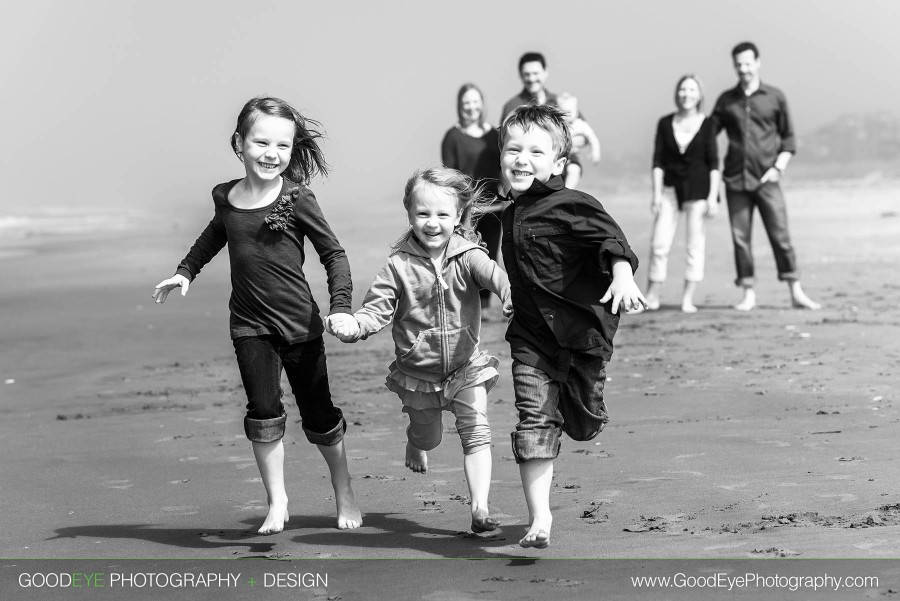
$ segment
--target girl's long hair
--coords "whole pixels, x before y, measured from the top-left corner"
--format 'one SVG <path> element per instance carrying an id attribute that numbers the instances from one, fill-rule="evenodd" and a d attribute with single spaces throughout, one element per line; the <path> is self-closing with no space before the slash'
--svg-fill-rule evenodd
<path id="1" fill-rule="evenodd" d="M 414 172 L 407 182 L 403 198 L 403 203 L 408 215 L 412 202 L 412 198 L 416 188 L 423 183 L 432 185 L 446 189 L 457 198 L 457 207 L 461 216 L 459 225 L 453 231 L 467 240 L 484 246 L 479 233 L 475 231 L 475 224 L 484 213 L 483 209 L 488 206 L 496 199 L 495 195 L 487 191 L 485 184 L 476 185 L 472 178 L 455 169 L 440 166 L 421 169 Z M 402 242 L 410 232 L 407 232 L 398 242 Z"/>
<path id="2" fill-rule="evenodd" d="M 238 116 L 235 130 L 231 137 L 231 145 L 236 155 L 241 159 L 241 153 L 238 143 L 238 137 L 245 139 L 253 125 L 261 115 L 280 117 L 292 121 L 295 127 L 291 159 L 284 173 L 287 178 L 297 183 L 306 185 L 317 173 L 327 177 L 329 167 L 318 144 L 323 135 L 320 130 L 322 126 L 319 122 L 304 117 L 288 103 L 278 98 L 260 96 L 252 99 L 246 103 Z"/>

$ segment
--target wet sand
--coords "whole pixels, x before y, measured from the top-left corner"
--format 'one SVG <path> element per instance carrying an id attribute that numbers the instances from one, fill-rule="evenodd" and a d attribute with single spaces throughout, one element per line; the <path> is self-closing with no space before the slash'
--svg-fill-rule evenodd
<path id="1" fill-rule="evenodd" d="M 296 408 L 288 406 L 286 477 L 292 518 L 281 535 L 255 535 L 265 513 L 265 494 L 241 425 L 244 399 L 227 332 L 228 261 L 224 254 L 202 273 L 186 299 L 173 297 L 162 307 L 150 300 L 153 285 L 171 272 L 205 222 L 155 217 L 124 233 L 27 238 L 7 245 L 0 257 L 6 283 L 0 290 L 2 349 L 0 447 L 3 451 L 0 556 L 11 558 L 140 558 L 410 559 L 497 558 L 493 577 L 480 567 L 470 572 L 495 584 L 492 594 L 449 598 L 527 598 L 536 586 L 514 568 L 519 558 L 641 559 L 811 558 L 900 558 L 900 469 L 895 456 L 900 403 L 896 390 L 900 369 L 900 185 L 788 185 L 789 214 L 806 292 L 825 306 L 818 313 L 791 309 L 786 286 L 776 281 L 772 255 L 758 220 L 755 235 L 759 308 L 746 314 L 729 308 L 738 300 L 725 210 L 710 224 L 707 277 L 697 293 L 698 314 L 686 315 L 678 310 L 684 227 L 680 227 L 660 311 L 623 318 L 605 392 L 613 421 L 595 441 L 579 443 L 564 439 L 551 496 L 555 519 L 550 549 L 523 549 L 516 543 L 526 530 L 527 513 L 508 437 L 516 421 L 503 323 L 493 310 L 483 325 L 482 347 L 502 357 L 501 379 L 488 401 L 494 439 L 493 512 L 504 523 L 498 532 L 472 535 L 459 444 L 451 419 L 445 418 L 444 443 L 429 455 L 429 473 L 416 475 L 403 466 L 405 420 L 397 398 L 382 385 L 393 351 L 388 330 L 354 346 L 326 339 L 333 394 L 349 420 L 346 447 L 365 526 L 352 532 L 335 529 L 333 497 L 323 460 L 302 435 Z M 404 221 L 399 206 L 369 207 L 355 216 L 330 213 L 326 199 L 320 199 L 351 260 L 358 303 Z M 597 195 L 619 222 L 644 263 L 637 279 L 644 287 L 650 216 L 644 193 L 624 192 Z M 593 598 L 574 563 L 540 564 L 546 578 L 563 580 L 567 598 Z M 306 266 L 321 306 L 327 305 L 322 272 L 313 253 Z M 355 570 L 399 570 L 402 562 L 370 562 Z M 449 563 L 465 574 L 472 564 Z"/>

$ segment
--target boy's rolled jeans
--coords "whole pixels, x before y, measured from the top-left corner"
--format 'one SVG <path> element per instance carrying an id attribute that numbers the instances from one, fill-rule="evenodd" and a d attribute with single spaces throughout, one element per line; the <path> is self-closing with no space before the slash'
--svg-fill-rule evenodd
<path id="1" fill-rule="evenodd" d="M 542 370 L 514 360 L 512 369 L 519 422 L 511 435 L 514 455 L 518 464 L 533 459 L 553 459 L 558 456 L 560 445 L 560 433 L 564 432 L 574 440 L 583 441 L 592 439 L 600 432 L 609 420 L 603 397 L 603 393 L 606 377 L 606 361 L 599 357 L 571 352 L 566 382 L 557 382 Z"/>

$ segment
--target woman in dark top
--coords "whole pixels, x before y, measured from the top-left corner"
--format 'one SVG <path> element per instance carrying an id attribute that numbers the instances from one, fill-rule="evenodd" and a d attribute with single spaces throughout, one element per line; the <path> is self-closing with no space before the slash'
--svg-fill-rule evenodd
<path id="1" fill-rule="evenodd" d="M 457 96 L 457 108 L 458 122 L 446 132 L 441 145 L 442 162 L 447 167 L 454 168 L 471 177 L 479 184 L 483 184 L 487 192 L 496 193 L 499 174 L 500 152 L 498 131 L 485 121 L 483 96 L 479 88 L 471 83 L 466 83 L 460 89 Z M 480 235 L 492 260 L 497 260 L 501 236 L 500 213 L 503 207 L 501 202 L 495 201 L 484 212 L 478 220 L 475 229 Z M 483 308 L 489 306 L 491 295 L 489 290 L 481 290 L 481 300 Z"/>
<path id="2" fill-rule="evenodd" d="M 681 306 L 683 312 L 692 313 L 697 311 L 693 298 L 698 282 L 703 280 L 705 253 L 705 218 L 714 216 L 717 212 L 718 195 L 721 178 L 718 163 L 718 155 L 713 124 L 700 110 L 703 100 L 702 87 L 697 77 L 689 74 L 680 78 L 675 89 L 676 112 L 662 117 L 659 121 L 656 134 L 652 174 L 653 194 L 651 204 L 654 221 L 651 239 L 651 251 L 648 288 L 646 297 L 650 310 L 658 310 L 660 303 L 660 291 L 666 278 L 668 255 L 675 235 L 680 213 L 685 213 L 686 231 L 686 270 Z"/>

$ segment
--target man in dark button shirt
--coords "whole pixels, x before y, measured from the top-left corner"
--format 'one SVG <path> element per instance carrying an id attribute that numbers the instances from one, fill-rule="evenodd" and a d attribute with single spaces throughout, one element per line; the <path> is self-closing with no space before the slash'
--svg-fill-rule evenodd
<path id="1" fill-rule="evenodd" d="M 523 84 L 523 90 L 504 104 L 500 119 L 501 123 L 515 108 L 521 105 L 532 103 L 539 105 L 557 105 L 557 96 L 546 89 L 544 84 L 549 74 L 546 65 L 545 57 L 539 52 L 527 52 L 520 57 L 519 64 L 519 74 Z"/>
<path id="2" fill-rule="evenodd" d="M 816 310 L 822 308 L 820 304 L 810 299 L 801 289 L 795 253 L 790 239 L 784 198 L 779 182 L 797 148 L 785 97 L 781 90 L 761 82 L 759 75 L 760 62 L 758 48 L 752 42 L 743 42 L 733 48 L 732 57 L 738 80 L 737 86 L 722 93 L 716 103 L 713 114 L 718 132 L 725 128 L 729 142 L 723 174 L 726 190 L 737 274 L 736 285 L 743 287 L 743 298 L 734 308 L 748 312 L 756 306 L 754 266 L 751 244 L 752 226 L 754 209 L 758 209 L 774 253 L 779 280 L 788 282 L 794 307 Z"/>

